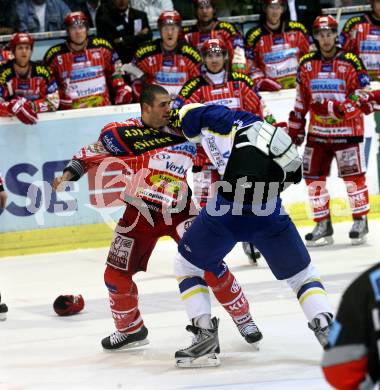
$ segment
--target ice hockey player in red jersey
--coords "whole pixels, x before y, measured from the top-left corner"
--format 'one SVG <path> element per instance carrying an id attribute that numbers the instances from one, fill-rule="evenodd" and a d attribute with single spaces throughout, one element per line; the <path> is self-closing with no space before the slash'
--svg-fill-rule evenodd
<path id="1" fill-rule="evenodd" d="M 296 76 L 299 59 L 309 51 L 309 39 L 307 30 L 302 23 L 294 21 L 285 21 L 284 17 L 287 3 L 286 0 L 264 0 L 262 19 L 260 25 L 251 29 L 247 32 L 245 37 L 246 51 L 251 64 L 250 74 L 260 90 L 265 91 L 274 91 L 284 88 L 294 88 L 296 84 Z"/>
<path id="2" fill-rule="evenodd" d="M 366 185 L 363 143 L 364 124 L 362 115 L 355 104 L 350 100 L 350 96 L 369 85 L 369 76 L 361 60 L 355 54 L 342 51 L 336 44 L 338 24 L 332 16 L 323 16 L 315 18 L 313 35 L 317 41 L 318 51 L 306 55 L 301 59 L 298 71 L 296 104 L 289 117 L 289 134 L 297 145 L 302 144 L 305 137 L 306 114 L 310 111 L 310 121 L 303 160 L 303 171 L 308 190 L 314 220 L 316 225 L 313 231 L 305 236 L 307 246 L 327 245 L 333 243 L 333 230 L 330 217 L 329 195 L 326 185 L 326 179 L 329 174 L 332 159 L 336 159 L 339 177 L 343 179 L 346 186 L 354 222 L 349 234 L 352 244 L 362 244 L 368 231 L 367 215 L 370 209 L 368 190 Z M 333 109 L 339 106 L 343 107 L 347 115 L 342 118 L 339 112 Z M 322 103 L 328 99 L 332 104 L 327 111 Z M 335 100 L 339 105 L 332 105 Z"/>
<path id="3" fill-rule="evenodd" d="M 326 380 L 336 389 L 342 390 L 355 389 L 378 389 L 380 384 L 380 262 L 366 271 L 353 281 L 344 293 L 334 322 L 331 328 L 328 340 L 328 345 L 323 357 L 322 366 Z"/>
<path id="4" fill-rule="evenodd" d="M 157 22 L 160 32 L 161 38 L 154 40 L 143 45 L 136 51 L 133 63 L 145 74 L 144 81 L 147 83 L 154 83 L 162 86 L 175 98 L 184 83 L 190 79 L 199 75 L 201 59 L 199 52 L 193 47 L 181 39 L 182 30 L 181 25 L 182 18 L 176 10 L 172 11 L 166 11 L 161 14 Z"/>
<path id="5" fill-rule="evenodd" d="M 127 203 L 127 207 L 115 230 L 113 239 L 107 258 L 107 263 L 104 278 L 109 294 L 111 309 L 116 328 L 115 332 L 102 340 L 103 348 L 109 350 L 134 347 L 148 343 L 147 337 L 148 331 L 139 310 L 137 285 L 132 279 L 137 272 L 146 270 L 150 256 L 159 238 L 167 234 L 178 242 L 197 213 L 191 201 L 191 193 L 186 182 L 186 173 L 196 155 L 196 147 L 180 135 L 176 123 L 178 119 L 171 110 L 171 98 L 165 89 L 157 85 L 148 85 L 142 92 L 141 98 L 142 118 L 107 124 L 102 130 L 98 142 L 85 147 L 70 161 L 63 174 L 54 181 L 53 186 L 55 190 L 68 180 L 77 180 L 86 173 L 90 167 L 97 167 L 97 177 L 101 177 L 103 169 L 109 164 L 117 162 L 123 173 L 119 180 L 126 185 L 123 199 Z M 211 319 L 211 307 L 208 287 L 203 277 L 204 271 L 195 267 L 186 266 L 181 255 L 177 254 L 175 262 L 180 292 L 193 327 L 202 327 L 202 335 L 209 335 L 203 346 L 202 364 L 214 366 L 219 364 L 218 355 L 220 351 L 217 330 L 219 320 Z M 234 289 L 226 293 L 220 292 L 217 285 L 213 291 L 216 297 L 233 319 L 240 333 L 248 343 L 255 344 L 262 338 L 262 334 L 254 323 L 250 314 L 248 302 L 240 286 L 227 268 L 227 273 Z M 182 364 L 194 366 L 199 364 L 195 358 Z M 234 298 L 245 305 L 227 305 Z"/>
<path id="6" fill-rule="evenodd" d="M 8 61 L 0 67 L 0 116 L 16 116 L 23 124 L 36 124 L 38 119 L 37 114 L 40 113 L 57 110 L 59 103 L 58 87 L 56 82 L 50 69 L 42 64 L 31 60 L 34 42 L 33 38 L 28 33 L 17 33 L 12 36 L 10 44 L 14 59 Z"/>
<path id="7" fill-rule="evenodd" d="M 132 88 L 124 82 L 121 67 L 121 61 L 109 42 L 96 36 L 88 37 L 88 20 L 83 12 L 72 12 L 66 16 L 64 21 L 68 35 L 66 42 L 51 47 L 45 55 L 44 62 L 51 67 L 59 86 L 60 96 L 60 109 L 70 109 L 105 106 L 112 104 L 112 100 L 116 104 L 126 104 L 132 101 Z"/>

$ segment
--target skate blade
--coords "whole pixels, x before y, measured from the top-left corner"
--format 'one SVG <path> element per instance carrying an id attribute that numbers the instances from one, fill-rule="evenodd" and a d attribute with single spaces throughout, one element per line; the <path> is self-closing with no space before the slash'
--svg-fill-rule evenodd
<path id="1" fill-rule="evenodd" d="M 364 237 L 358 238 L 351 238 L 351 244 L 354 246 L 356 246 L 364 244 L 367 242 L 367 238 L 365 235 Z"/>
<path id="2" fill-rule="evenodd" d="M 123 351 L 129 349 L 137 348 L 141 346 L 149 344 L 149 340 L 147 339 L 143 339 L 145 340 L 137 341 L 133 342 L 125 345 L 119 348 L 113 349 L 108 349 L 104 348 L 104 351 L 108 352 L 112 352 Z"/>
<path id="3" fill-rule="evenodd" d="M 260 351 L 260 341 L 258 341 L 256 342 L 248 344 L 252 347 L 252 349 L 256 351 Z"/>
<path id="4" fill-rule="evenodd" d="M 306 246 L 309 247 L 319 247 L 323 246 L 332 245 L 334 242 L 334 240 L 332 236 L 327 236 L 329 237 L 323 237 L 315 241 L 310 241 L 306 240 Z"/>
<path id="5" fill-rule="evenodd" d="M 220 360 L 218 354 L 214 353 L 212 353 L 200 357 L 198 358 L 190 358 L 192 357 L 184 358 L 176 358 L 176 367 L 181 368 L 192 368 L 215 367 L 221 365 Z"/>
<path id="6" fill-rule="evenodd" d="M 253 259 L 249 258 L 248 261 L 249 265 L 256 267 L 258 266 L 258 263 L 256 259 Z"/>

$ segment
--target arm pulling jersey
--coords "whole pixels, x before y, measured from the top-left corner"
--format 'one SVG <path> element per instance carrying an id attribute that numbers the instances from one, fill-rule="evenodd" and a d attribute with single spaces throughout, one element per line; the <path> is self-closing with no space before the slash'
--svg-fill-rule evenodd
<path id="1" fill-rule="evenodd" d="M 9 101 L 18 97 L 24 97 L 28 100 L 33 101 L 36 108 L 37 112 L 57 111 L 59 104 L 59 98 L 58 87 L 50 69 L 44 65 L 33 62 L 30 62 L 30 69 L 26 77 L 20 77 L 14 70 L 14 62 L 12 59 L 0 68 L 0 101 Z"/>
<path id="2" fill-rule="evenodd" d="M 303 57 L 300 62 L 297 79 L 297 92 L 295 105 L 295 109 L 303 118 L 309 110 L 310 103 L 314 101 L 331 100 L 343 102 L 352 95 L 354 95 L 356 90 L 361 89 L 369 85 L 369 77 L 361 60 L 355 54 L 351 53 L 338 52 L 336 56 L 331 60 L 327 61 L 322 58 L 319 52 L 313 52 Z M 312 110 L 310 113 L 309 137 L 315 138 L 321 140 L 348 140 L 357 142 L 362 140 L 364 131 L 363 115 L 359 115 L 352 119 L 334 119 L 333 117 L 317 115 Z"/>
<path id="3" fill-rule="evenodd" d="M 137 67 L 143 71 L 146 77 L 146 82 L 160 85 L 164 87 L 170 94 L 174 98 L 178 93 L 181 88 L 186 81 L 200 74 L 200 69 L 201 57 L 198 51 L 185 42 L 179 42 L 175 50 L 171 52 L 165 52 L 162 48 L 161 38 L 142 46 L 137 50 L 133 61 Z"/>
<path id="4" fill-rule="evenodd" d="M 125 84 L 121 72 L 121 63 L 118 56 L 108 41 L 97 37 L 90 37 L 86 47 L 83 51 L 77 52 L 72 52 L 66 43 L 56 45 L 49 49 L 44 58 L 44 60 L 52 69 L 59 86 L 61 101 L 61 109 L 67 109 L 105 106 L 111 104 L 109 91 L 109 87 L 115 90 Z"/>
<path id="5" fill-rule="evenodd" d="M 194 144 L 188 142 L 182 137 L 167 131 L 168 129 L 160 130 L 149 128 L 141 120 L 131 119 L 124 122 L 116 122 L 108 124 L 103 128 L 97 143 L 82 148 L 80 152 L 74 156 L 67 169 L 74 173 L 76 179 L 85 173 L 90 167 L 122 161 L 124 166 L 122 179 L 126 186 L 124 194 L 126 200 L 130 201 L 136 198 L 161 206 L 175 206 L 180 199 L 187 199 L 190 195 L 186 181 L 187 170 L 191 167 L 192 161 L 196 154 L 196 148 Z M 117 158 L 106 160 L 113 156 Z"/>
<path id="6" fill-rule="evenodd" d="M 360 16 L 356 16 L 348 20 L 343 27 L 340 37 L 340 41 L 344 50 L 347 51 L 352 52 L 360 57 L 369 74 L 373 80 L 379 80 L 380 58 L 380 22 L 373 19 L 370 14 L 365 14 Z"/>
<path id="7" fill-rule="evenodd" d="M 273 79 L 279 83 L 285 88 L 294 88 L 296 83 L 296 76 L 298 64 L 301 57 L 309 52 L 309 42 L 306 28 L 300 22 L 290 21 L 284 24 L 281 33 L 272 33 L 263 26 L 250 29 L 247 33 L 245 38 L 247 55 L 252 64 L 251 74 L 253 79 L 258 78 L 265 77 Z"/>

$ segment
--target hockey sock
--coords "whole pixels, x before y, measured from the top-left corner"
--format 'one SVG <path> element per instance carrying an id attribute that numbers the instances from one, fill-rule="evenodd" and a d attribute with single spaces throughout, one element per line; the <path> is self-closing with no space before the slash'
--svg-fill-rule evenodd
<path id="1" fill-rule="evenodd" d="M 305 181 L 308 187 L 308 192 L 310 205 L 314 221 L 319 222 L 330 217 L 329 202 L 330 199 L 329 194 L 326 188 L 326 183 L 325 179 L 320 178 L 320 180 L 316 181 L 306 178 L 305 177 Z"/>
<path id="2" fill-rule="evenodd" d="M 138 308 L 138 292 L 136 284 L 132 281 L 132 275 L 114 268 L 107 266 L 104 276 L 105 282 L 109 292 L 110 307 L 117 331 L 129 333 L 134 333 L 140 330 L 143 325 L 143 321 Z"/>
<path id="3" fill-rule="evenodd" d="M 368 214 L 370 208 L 369 201 L 369 197 L 368 188 L 365 181 L 365 174 L 360 174 L 362 175 L 344 177 L 344 182 L 345 182 L 353 218 L 357 218 L 364 215 Z"/>
<path id="4" fill-rule="evenodd" d="M 226 273 L 219 279 L 215 277 L 215 275 L 210 272 L 205 272 L 205 279 L 209 286 L 212 290 L 216 298 L 219 302 L 229 314 L 237 325 L 241 325 L 252 320 L 252 318 L 249 309 L 249 304 L 239 284 L 232 273 L 227 269 Z"/>

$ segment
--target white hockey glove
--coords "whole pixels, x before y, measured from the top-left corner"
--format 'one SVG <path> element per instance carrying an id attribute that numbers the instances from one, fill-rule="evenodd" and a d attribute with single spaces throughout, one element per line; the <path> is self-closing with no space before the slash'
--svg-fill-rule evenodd
<path id="1" fill-rule="evenodd" d="M 284 172 L 284 179 L 288 172 L 295 172 L 302 165 L 302 159 L 299 155 L 296 146 L 293 144 L 291 139 L 284 129 L 280 127 L 275 127 L 266 122 L 257 121 L 244 130 L 244 131 L 237 135 L 238 137 L 244 135 L 248 138 L 248 142 L 241 142 L 236 144 L 236 148 L 239 148 L 247 146 L 252 146 L 260 150 L 266 155 L 272 157 L 274 162 L 275 162 L 281 167 Z"/>
<path id="2" fill-rule="evenodd" d="M 128 74 L 136 78 L 137 79 L 141 78 L 144 74 L 144 72 L 140 70 L 137 66 L 132 63 L 127 63 L 122 65 L 121 70 L 125 73 L 123 74 Z"/>

